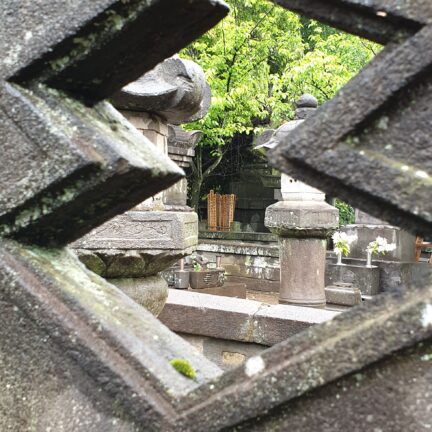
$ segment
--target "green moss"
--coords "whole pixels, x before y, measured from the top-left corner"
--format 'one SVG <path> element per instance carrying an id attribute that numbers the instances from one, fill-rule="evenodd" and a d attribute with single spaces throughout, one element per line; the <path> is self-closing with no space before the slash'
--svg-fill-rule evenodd
<path id="1" fill-rule="evenodd" d="M 172 360 L 171 359 L 170 363 L 174 368 L 178 372 L 186 377 L 190 379 L 196 379 L 196 371 L 188 360 L 176 358 Z"/>

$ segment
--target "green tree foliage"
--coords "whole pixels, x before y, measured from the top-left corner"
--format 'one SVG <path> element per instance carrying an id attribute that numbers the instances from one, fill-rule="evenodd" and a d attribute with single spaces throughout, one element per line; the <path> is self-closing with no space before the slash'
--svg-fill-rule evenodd
<path id="1" fill-rule="evenodd" d="M 292 118 L 294 111 L 294 101 L 305 92 L 314 94 L 322 104 L 327 100 L 371 59 L 379 48 L 374 44 L 335 30 L 299 16 L 264 0 L 227 0 L 231 8 L 231 14 L 217 26 L 183 51 L 181 55 L 197 62 L 204 70 L 213 92 L 211 111 L 204 119 L 187 127 L 191 129 L 201 129 L 205 134 L 199 146 L 191 180 L 191 204 L 197 208 L 203 182 L 217 167 L 224 155 L 224 150 L 236 134 L 254 133 L 264 126 L 270 124 L 275 127 Z"/>
<path id="2" fill-rule="evenodd" d="M 355 223 L 355 211 L 350 205 L 339 199 L 335 199 L 334 205 L 339 211 L 339 222 L 340 226 L 342 226 Z"/>

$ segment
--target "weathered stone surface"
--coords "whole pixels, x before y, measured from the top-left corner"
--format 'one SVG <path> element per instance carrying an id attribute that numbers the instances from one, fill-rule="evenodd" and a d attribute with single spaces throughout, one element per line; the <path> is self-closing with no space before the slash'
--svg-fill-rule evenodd
<path id="1" fill-rule="evenodd" d="M 179 124 L 194 121 L 203 117 L 207 113 L 211 103 L 211 91 L 202 69 L 196 63 L 175 56 L 161 63 L 134 82 L 125 87 L 113 97 L 115 106 L 120 109 L 136 111 L 152 112 L 163 117 L 168 123 Z"/>
<path id="2" fill-rule="evenodd" d="M 324 307 L 326 302 L 325 291 L 325 273 L 326 251 L 327 244 L 326 240 L 318 238 L 306 238 L 282 237 L 280 240 L 280 267 L 281 271 L 280 282 L 279 299 L 280 303 L 284 303 L 307 306 L 318 307 Z"/>
<path id="3" fill-rule="evenodd" d="M 260 418 L 258 430 L 273 430 L 273 422 L 279 415 L 284 417 L 298 412 L 297 401 L 308 394 L 321 400 L 325 396 L 326 384 L 342 388 L 345 377 L 354 376 L 354 389 L 356 376 L 368 367 L 378 376 L 380 360 L 391 359 L 394 353 L 412 347 L 428 347 L 421 356 L 430 353 L 429 342 L 432 335 L 432 288 L 425 288 L 399 294 L 380 296 L 369 302 L 367 307 L 361 306 L 353 308 L 321 326 L 315 326 L 287 340 L 247 362 L 244 367 L 229 372 L 216 382 L 212 383 L 212 389 L 203 387 L 193 392 L 183 406 L 184 412 L 180 427 L 188 431 L 199 431 L 198 425 L 193 425 L 193 420 L 200 411 L 200 421 L 209 426 L 209 430 L 220 430 L 242 424 L 245 418 L 250 418 L 252 422 L 245 424 L 245 430 L 257 421 L 257 414 L 273 410 L 269 416 Z M 410 394 L 414 401 L 418 398 L 422 405 L 419 411 L 414 402 L 409 404 L 409 415 L 399 406 L 397 419 L 389 419 L 384 411 L 374 419 L 375 425 L 385 431 L 389 421 L 405 426 L 413 422 L 412 417 L 418 411 L 419 419 L 431 404 L 432 396 L 423 385 L 424 367 L 431 369 L 427 362 L 416 362 L 419 367 L 403 369 L 413 377 L 409 380 L 402 379 L 407 374 L 397 375 L 400 385 L 393 386 L 389 377 L 386 381 L 396 394 Z M 350 398 L 350 393 L 339 393 L 341 398 L 353 406 L 366 406 L 374 413 L 377 407 L 376 402 L 371 406 L 371 391 L 365 391 Z M 303 422 L 312 426 L 305 430 L 322 431 L 319 420 L 322 416 L 328 420 L 328 410 L 322 406 L 318 411 L 302 411 Z M 350 421 L 343 410 L 333 412 L 332 424 L 345 424 Z M 381 388 L 378 394 L 386 393 L 387 387 L 383 381 L 371 379 L 375 384 L 372 388 Z M 385 399 L 391 407 L 394 402 L 393 398 Z M 417 384 L 409 385 L 415 377 Z M 286 423 L 278 430 L 286 430 Z M 395 364 L 403 365 L 399 359 Z M 217 397 L 222 391 L 224 397 Z"/>
<path id="4" fill-rule="evenodd" d="M 361 304 L 362 300 L 361 293 L 360 289 L 353 286 L 352 284 L 336 282 L 334 285 L 326 286 L 325 291 L 326 299 L 327 303 L 345 306 L 353 306 Z"/>
<path id="5" fill-rule="evenodd" d="M 172 330 L 176 332 L 210 337 L 227 340 L 239 341 L 271 346 L 315 324 L 326 322 L 337 316 L 337 312 L 295 306 L 275 305 L 269 306 L 256 301 L 216 296 L 170 289 L 168 299 L 164 309 L 158 318 Z"/>
<path id="6" fill-rule="evenodd" d="M 252 420 L 232 429 L 236 431 L 270 431 L 281 432 L 289 430 L 323 432 L 345 431 L 362 432 L 366 430 L 389 432 L 395 431 L 414 432 L 428 432 L 431 426 L 431 396 L 430 383 L 432 379 L 431 354 L 432 345 L 430 341 L 423 344 L 419 344 L 413 348 L 404 350 L 387 357 L 377 363 L 334 383 L 329 384 L 267 413 L 263 418 Z"/>
<path id="7" fill-rule="evenodd" d="M 0 15 L 5 22 L 0 31 L 0 105 L 1 109 L 0 142 L 3 152 L 0 164 L 3 184 L 0 188 L 0 233 L 31 242 L 61 244 L 74 240 L 102 222 L 127 209 L 177 180 L 183 174 L 168 159 L 152 151 L 144 138 L 139 136 L 109 104 L 100 101 L 192 40 L 219 20 L 227 12 L 224 3 L 196 0 L 192 4 L 185 0 L 144 2 L 140 1 L 98 0 L 90 3 L 76 0 L 64 4 L 54 0 L 43 5 L 28 3 L 16 13 L 17 1 L 9 0 L 0 4 Z M 155 30 L 165 42 L 155 44 L 150 36 Z M 158 20 L 162 12 L 166 12 L 163 31 Z M 81 101 L 85 98 L 87 105 L 97 105 L 96 109 L 87 108 Z M 68 90 L 68 96 L 57 90 Z M 158 173 L 151 169 L 158 166 Z"/>
<path id="8" fill-rule="evenodd" d="M 107 103 L 99 103 L 97 110 L 90 109 L 76 101 L 51 90 L 39 87 L 32 92 L 23 88 L 7 84 L 0 93 L 1 116 L 0 137 L 3 153 L 0 163 L 3 185 L 0 192 L 0 233 L 32 242 L 62 244 L 74 240 L 102 222 L 134 205 L 180 178 L 182 173 L 169 159 L 154 151 L 153 146 L 129 124 Z M 112 128 L 104 123 L 106 118 L 110 119 Z M 33 141 L 28 137 L 37 130 Z M 154 166 L 159 170 L 155 177 Z M 119 194 L 123 195 L 123 200 L 118 199 Z"/>
<path id="9" fill-rule="evenodd" d="M 336 265 L 338 264 L 328 263 L 326 267 L 326 276 L 325 274 L 326 285 L 330 285 L 339 282 L 350 283 L 357 287 L 361 290 L 362 294 L 367 296 L 379 294 L 381 292 L 380 285 L 380 270 L 377 266 L 367 267 L 358 262 L 358 265 L 352 264 Z"/>
<path id="10" fill-rule="evenodd" d="M 134 300 L 135 302 L 144 307 L 154 315 L 158 316 L 164 307 L 168 294 L 168 283 L 160 276 L 149 276 L 144 278 L 118 278 L 109 280 L 109 282 L 121 289 L 126 294 Z"/>
<path id="11" fill-rule="evenodd" d="M 97 250 L 110 249 L 117 250 L 128 249 L 153 251 L 163 250 L 167 251 L 187 249 L 197 244 L 197 215 L 192 212 L 130 211 L 107 222 L 94 230 L 86 236 L 74 243 L 74 248 L 84 248 L 90 250 Z"/>
<path id="12" fill-rule="evenodd" d="M 188 250 L 173 251 L 169 252 L 162 250 L 139 251 L 131 250 L 94 250 L 78 249 L 76 252 L 83 263 L 91 270 L 101 276 L 108 278 L 119 278 L 134 277 L 139 278 L 153 275 L 167 268 L 188 253 Z"/>
<path id="13" fill-rule="evenodd" d="M 99 275 L 108 278 L 139 278 L 154 275 L 164 270 L 181 258 L 192 253 L 197 245 L 197 215 L 192 212 L 164 212 L 130 211 L 117 217 L 97 228 L 90 233 L 73 244 L 80 259 L 87 267 Z"/>
<path id="14" fill-rule="evenodd" d="M 173 429 L 176 399 L 206 380 L 220 376 L 220 369 L 195 352 L 191 352 L 188 345 L 118 289 L 84 268 L 72 253 L 59 247 L 41 248 L 40 244 L 59 246 L 76 239 L 104 221 L 163 189 L 181 177 L 182 173 L 168 158 L 161 155 L 108 103 L 100 101 L 201 34 L 226 13 L 226 5 L 219 1 L 193 0 L 122 1 L 118 0 L 22 2 L 7 0 L 0 3 L 0 144 L 2 148 L 0 196 L 0 339 L 0 387 L 5 390 L 0 396 L 0 430 L 69 431 L 83 430 L 132 431 Z M 197 380 L 191 380 L 178 373 L 169 363 L 175 357 L 187 358 L 197 371 Z M 34 244 L 25 246 L 3 236 Z"/>
<path id="15" fill-rule="evenodd" d="M 8 403 L 1 424 L 2 430 L 35 427 L 59 429 L 59 411 L 75 407 L 78 413 L 97 414 L 85 425 L 85 416 L 70 424 L 72 408 L 65 415 L 64 431 L 80 428 L 110 430 L 110 421 L 123 421 L 117 430 L 201 431 L 204 425 L 208 432 L 242 426 L 247 430 L 284 430 L 288 427 L 314 431 L 328 430 L 328 419 L 341 430 L 360 430 L 370 410 L 387 407 L 368 420 L 374 429 L 418 431 L 428 426 L 432 398 L 428 387 L 430 370 L 429 359 L 432 334 L 432 292 L 430 275 L 424 278 L 426 288 L 412 287 L 406 292 L 383 296 L 370 302 L 367 309 L 359 306 L 321 326 L 315 326 L 246 362 L 245 366 L 220 376 L 220 371 L 192 350 L 120 291 L 84 269 L 73 257 L 63 250 L 21 246 L 9 240 L 1 240 L 0 250 L 1 306 L 5 324 L 0 331 L 6 343 L 0 345 L 0 360 L 7 359 L 23 368 L 11 378 L 9 368 L 1 368 L 2 389 L 13 389 L 13 401 L 5 391 L 0 397 Z M 14 57 L 27 64 L 45 54 L 64 61 L 59 65 L 64 73 L 54 76 L 49 74 L 44 82 L 63 83 L 72 92 L 83 87 L 94 100 L 101 96 L 100 87 L 109 88 L 107 81 L 93 81 L 101 70 L 115 82 L 116 76 L 109 64 L 136 71 L 134 62 L 116 62 L 117 56 L 108 56 L 110 46 L 100 49 L 99 39 L 80 57 L 67 42 L 50 52 L 53 45 L 64 39 L 63 24 L 70 42 L 82 34 L 83 22 L 99 26 L 96 36 L 113 40 L 113 54 L 130 47 L 118 35 L 130 36 L 132 40 L 143 34 L 142 21 L 134 13 L 127 14 L 128 26 L 114 19 L 114 28 L 108 31 L 100 24 L 110 20 L 100 14 L 114 4 L 127 8 L 165 6 L 170 13 L 171 23 L 185 27 L 172 1 L 137 2 L 101 1 L 60 3 L 53 0 L 47 3 L 47 9 L 38 4 L 27 6 L 19 15 L 15 11 L 16 1 L 6 0 L 0 6 L 9 22 L 0 28 L 1 53 L 11 71 L 22 67 Z M 403 86 L 429 76 L 430 29 L 426 27 L 404 45 L 391 47 L 371 67 L 380 69 L 383 74 L 378 81 L 371 75 L 359 83 L 360 97 L 374 90 L 372 98 L 343 98 L 328 106 L 338 106 L 343 114 L 327 118 L 338 120 L 335 131 L 331 122 L 319 119 L 316 130 L 320 146 L 328 139 L 335 145 L 339 132 L 362 131 L 372 116 L 388 109 L 411 111 L 410 98 L 405 99 L 402 109 L 387 96 L 404 98 Z M 427 231 L 431 223 L 425 216 L 430 205 L 424 179 L 414 188 L 407 187 L 410 174 L 403 180 L 385 170 L 371 171 L 355 159 L 350 166 L 342 156 L 345 171 L 351 174 L 365 208 L 394 217 L 389 222 L 403 221 L 405 225 Z M 389 0 L 387 6 L 379 0 L 343 0 L 331 4 L 321 2 L 321 12 L 329 21 L 341 26 L 354 16 L 355 30 L 387 40 L 418 29 L 420 23 L 431 22 L 431 2 L 424 0 Z M 392 129 L 394 134 L 379 137 L 379 141 L 391 144 L 405 137 L 414 137 L 411 149 L 423 140 L 414 134 L 424 132 L 428 138 L 428 104 L 424 104 L 424 118 Z M 188 358 L 199 371 L 197 382 L 180 376 L 168 363 L 173 355 Z M 211 10 L 220 4 L 215 1 L 175 2 L 186 11 L 205 11 L 211 20 Z M 32 30 L 43 39 L 40 46 L 29 44 L 17 52 L 16 47 L 26 40 L 26 32 Z M 427 166 L 430 160 L 427 144 L 424 152 L 411 152 L 423 161 L 415 169 Z M 334 179 L 339 178 L 338 154 L 332 154 L 328 167 L 335 168 Z M 356 390 L 356 374 L 366 372 L 364 391 Z M 160 20 L 143 27 L 152 35 L 160 32 Z M 36 121 L 27 136 L 36 136 L 42 122 Z M 372 187 L 389 185 L 388 198 Z M 354 390 L 341 399 L 338 386 Z M 54 406 L 59 408 L 48 417 L 46 406 Z M 312 174 L 306 164 L 302 161 L 305 178 Z M 354 100 L 359 111 L 345 109 Z M 198 26 L 208 22 L 202 16 L 194 22 Z M 316 399 L 317 405 L 306 404 L 305 397 Z M 398 197 L 390 193 L 396 180 Z M 428 92 L 424 90 L 422 102 L 429 101 Z M 51 368 L 50 352 L 55 360 L 56 368 Z M 63 12 L 67 21 L 54 19 Z M 344 113 L 350 114 L 352 122 L 345 122 Z M 109 61 L 96 61 L 105 53 Z M 54 397 L 47 402 L 42 399 L 43 394 Z M 365 177 L 354 175 L 356 167 Z M 27 73 L 37 71 L 37 62 Z M 50 373 L 37 376 L 46 367 Z M 67 217 L 57 224 L 71 223 Z M 73 391 L 64 395 L 65 385 Z M 175 34 L 168 43 L 177 43 Z M 151 58 L 143 49 L 142 58 Z M 149 36 L 157 50 L 160 46 Z M 48 66 L 46 58 L 39 65 Z M 309 120 L 316 122 L 320 114 Z M 295 157 L 302 159 L 301 150 Z"/>
<path id="16" fill-rule="evenodd" d="M 224 285 L 220 287 L 208 288 L 197 289 L 189 288 L 190 291 L 197 292 L 203 294 L 207 294 L 219 296 L 230 297 L 237 298 L 246 299 L 246 283 L 233 283 L 231 282 L 227 283 L 225 279 Z"/>
<path id="17" fill-rule="evenodd" d="M 14 344 L 4 343 L 0 344 L 0 359 L 3 364 L 17 358 L 19 346 L 24 349 L 19 358 L 25 358 L 9 370 L 3 368 L 0 377 L 4 388 L 11 383 L 10 393 L 2 393 L 0 405 L 8 407 L 0 418 L 0 426 L 14 424 L 15 412 L 13 401 L 21 394 L 20 403 L 24 413 L 31 412 L 31 418 L 18 418 L 28 428 L 31 423 L 53 427 L 59 420 L 57 410 L 64 411 L 63 402 L 76 400 L 78 412 L 88 413 L 108 409 L 102 419 L 81 419 L 94 428 L 119 416 L 125 420 L 124 430 L 158 430 L 168 429 L 173 410 L 173 398 L 197 386 L 206 379 L 220 375 L 219 369 L 191 350 L 187 344 L 168 330 L 156 319 L 119 290 L 82 266 L 73 254 L 65 250 L 24 247 L 12 241 L 2 240 L 0 244 L 0 296 L 1 316 L 14 318 L 2 328 L 2 341 L 14 340 Z M 178 374 L 169 363 L 172 358 L 188 358 L 198 371 L 198 381 L 189 380 Z M 48 364 L 40 370 L 30 369 L 30 375 L 25 375 L 26 365 L 38 364 L 52 348 Z M 36 332 L 38 336 L 27 346 L 28 337 Z M 48 387 L 45 399 L 40 392 L 44 385 Z M 46 419 L 45 413 L 51 409 L 52 415 Z M 64 368 L 72 362 L 74 366 L 69 370 Z M 91 377 L 93 384 L 83 385 Z M 113 407 L 113 403 L 119 407 L 119 415 Z M 75 430 L 65 425 L 63 431 Z M 32 405 L 46 409 L 38 411 Z M 17 334 L 15 327 L 19 318 L 19 322 Z M 74 419 L 71 426 L 80 420 Z M 100 389 L 102 397 L 97 397 Z M 134 429 L 134 422 L 139 425 Z"/>
<path id="18" fill-rule="evenodd" d="M 273 233 L 280 236 L 301 237 L 327 237 L 329 231 L 336 229 L 338 225 L 338 210 L 324 202 L 292 201 L 282 201 L 273 205 L 266 210 L 266 215 L 265 224 Z"/>
<path id="19" fill-rule="evenodd" d="M 117 0 L 95 0 L 90 3 L 80 0 L 73 0 L 66 3 L 56 0 L 52 0 L 42 5 L 30 2 L 16 15 L 16 0 L 8 0 L 1 3 L 0 15 L 6 19 L 0 34 L 0 51 L 6 54 L 2 61 L 1 76 L 26 82 L 38 76 L 40 81 L 94 101 L 101 101 L 178 51 L 217 23 L 227 12 L 226 5 L 220 1 L 192 0 L 159 0 L 148 2 L 135 0 L 128 2 Z"/>
<path id="20" fill-rule="evenodd" d="M 254 289 L 279 292 L 280 273 L 279 254 L 278 244 L 273 243 L 267 244 L 236 241 L 214 240 L 201 240 L 197 248 L 198 253 L 213 262 L 216 262 L 216 256 L 221 256 L 221 265 L 225 270 L 226 274 L 230 281 L 235 282 L 246 283 L 248 289 Z"/>
<path id="21" fill-rule="evenodd" d="M 357 241 L 352 244 L 351 248 L 350 257 L 355 258 L 362 258 L 366 259 L 366 249 L 369 243 L 376 240 L 378 236 L 385 238 L 389 244 L 396 244 L 396 250 L 388 252 L 383 256 L 376 257 L 380 260 L 410 262 L 415 263 L 415 242 L 416 236 L 401 229 L 390 225 L 386 225 L 356 224 L 354 225 L 346 225 L 341 230 L 350 235 L 357 235 Z"/>
<path id="22" fill-rule="evenodd" d="M 349 82 L 336 96 L 286 138 L 281 140 L 281 144 L 271 157 L 276 166 L 288 174 L 349 202 L 354 206 L 390 223 L 416 233 L 432 234 L 432 202 L 430 198 L 430 189 L 432 166 L 429 152 L 430 144 L 430 80 L 427 72 L 432 62 L 431 51 L 431 26 L 420 27 L 432 17 L 432 4 L 426 1 L 337 1 L 331 8 L 323 1 L 303 2 L 286 0 L 278 3 L 318 18 L 322 18 L 345 30 L 349 24 L 351 31 L 378 41 L 396 41 L 386 48 L 356 77 Z"/>
<path id="23" fill-rule="evenodd" d="M 343 30 L 384 44 L 394 41 L 398 41 L 415 33 L 422 25 L 426 24 L 431 13 L 430 4 L 427 0 L 335 0 L 330 4 L 325 0 L 310 0 L 306 2 L 299 0 L 275 0 L 275 2 L 287 8 L 339 28 Z"/>

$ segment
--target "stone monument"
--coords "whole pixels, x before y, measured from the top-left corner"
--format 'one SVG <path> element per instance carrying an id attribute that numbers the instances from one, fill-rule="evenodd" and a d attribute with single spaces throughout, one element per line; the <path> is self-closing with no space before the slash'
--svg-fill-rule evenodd
<path id="1" fill-rule="evenodd" d="M 198 216 L 186 205 L 187 195 L 187 179 L 181 179 L 174 186 L 151 198 L 122 215 L 115 218 L 94 230 L 74 244 L 81 259 L 89 268 L 118 286 L 140 304 L 146 307 L 156 315 L 163 309 L 168 293 L 168 285 L 164 278 L 159 274 L 181 258 L 191 254 L 198 243 Z M 201 132 L 186 132 L 174 124 L 191 122 L 205 116 L 210 105 L 211 95 L 203 70 L 195 63 L 175 56 L 160 64 L 154 69 L 123 89 L 113 97 L 113 103 L 127 119 L 165 155 L 171 154 L 183 167 L 187 167 L 193 154 L 193 149 L 201 136 Z"/>
<path id="2" fill-rule="evenodd" d="M 338 226 L 338 210 L 325 202 L 325 195 L 321 191 L 282 173 L 281 184 L 281 192 L 283 200 L 267 208 L 266 213 L 265 224 L 273 233 L 278 235 L 280 247 L 280 283 L 279 302 L 306 306 L 321 307 L 326 305 L 325 284 L 325 270 L 327 238 Z M 287 123 L 280 127 L 265 146 L 272 149 L 282 137 L 287 135 L 307 117 L 317 109 L 317 101 L 312 95 L 306 94 L 298 99 L 295 120 Z"/>
<path id="3" fill-rule="evenodd" d="M 385 238 L 389 244 L 396 244 L 396 249 L 387 253 L 383 256 L 379 256 L 379 260 L 410 262 L 415 262 L 416 250 L 416 237 L 412 234 L 398 227 L 393 226 L 386 222 L 371 216 L 356 208 L 355 215 L 355 224 L 345 226 L 341 229 L 349 234 L 355 234 L 358 240 L 352 245 L 350 256 L 353 258 L 359 258 L 366 259 L 366 249 L 369 243 L 376 240 L 378 236 Z"/>

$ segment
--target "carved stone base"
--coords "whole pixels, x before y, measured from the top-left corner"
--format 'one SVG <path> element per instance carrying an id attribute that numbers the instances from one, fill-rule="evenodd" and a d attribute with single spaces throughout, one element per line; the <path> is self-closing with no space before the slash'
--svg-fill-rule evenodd
<path id="1" fill-rule="evenodd" d="M 181 258 L 191 254 L 195 249 L 198 242 L 198 219 L 195 212 L 180 212 L 130 211 L 111 220 L 95 230 L 72 245 L 82 262 L 91 270 L 99 275 L 108 279 L 123 290 L 138 303 L 144 306 L 156 315 L 162 310 L 167 294 L 167 285 L 158 274 L 169 267 Z"/>

